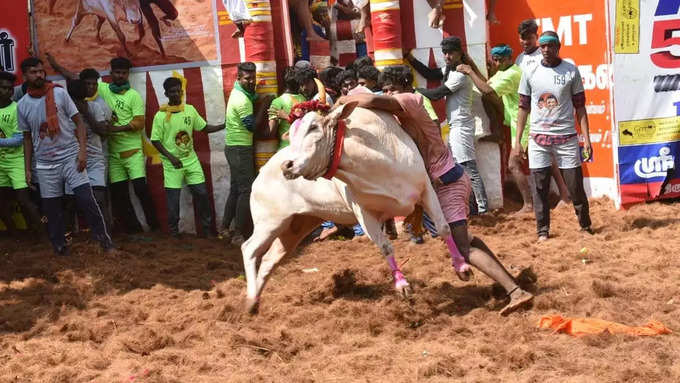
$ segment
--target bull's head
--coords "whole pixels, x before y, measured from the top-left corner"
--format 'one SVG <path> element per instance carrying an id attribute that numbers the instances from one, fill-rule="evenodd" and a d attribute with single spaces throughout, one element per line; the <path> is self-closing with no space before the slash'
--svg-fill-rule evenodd
<path id="1" fill-rule="evenodd" d="M 335 142 L 335 132 L 339 121 L 348 117 L 357 105 L 356 101 L 338 107 L 324 117 L 316 112 L 310 112 L 291 126 L 290 137 L 290 157 L 280 165 L 285 177 L 289 179 L 294 179 L 301 176 L 309 180 L 314 180 L 324 175 L 330 164 L 331 156 Z"/>

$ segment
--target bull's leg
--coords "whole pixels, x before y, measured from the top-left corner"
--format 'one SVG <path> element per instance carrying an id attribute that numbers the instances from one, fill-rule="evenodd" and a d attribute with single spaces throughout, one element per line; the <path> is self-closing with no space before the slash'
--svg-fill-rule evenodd
<path id="1" fill-rule="evenodd" d="M 389 240 L 382 230 L 382 226 L 377 216 L 353 203 L 352 206 L 357 219 L 365 231 L 369 238 L 379 248 L 389 265 L 395 282 L 395 289 L 404 296 L 411 295 L 411 290 L 410 285 L 399 268 L 394 257 L 394 250 Z"/>
<path id="2" fill-rule="evenodd" d="M 122 45 L 124 50 L 128 56 L 131 56 L 131 54 L 127 47 L 126 43 L 126 39 L 125 35 L 120 28 L 120 27 L 115 19 L 108 18 L 109 23 L 113 29 Z"/>
<path id="3" fill-rule="evenodd" d="M 141 10 L 149 25 L 152 35 L 158 46 L 162 57 L 166 57 L 165 52 L 161 39 L 161 34 L 158 20 L 152 10 L 149 4 L 141 7 Z"/>
<path id="4" fill-rule="evenodd" d="M 241 247 L 247 286 L 246 308 L 248 312 L 253 313 L 257 311 L 258 298 L 259 298 L 257 286 L 257 269 L 256 264 L 258 258 L 267 252 L 276 238 L 281 232 L 286 230 L 290 224 L 292 218 L 284 219 L 277 219 L 277 217 L 271 217 L 266 222 L 255 222 L 254 231 L 250 238 L 243 243 Z"/>
<path id="5" fill-rule="evenodd" d="M 83 18 L 85 14 L 81 12 L 81 4 L 79 0 L 74 15 L 72 19 L 72 24 L 65 38 L 65 41 L 69 41 L 75 28 L 79 25 Z"/>
<path id="6" fill-rule="evenodd" d="M 310 216 L 295 216 L 288 229 L 276 238 L 269 249 L 263 257 L 257 275 L 257 297 L 259 297 L 271 273 L 279 262 L 287 255 L 293 252 L 302 239 L 310 233 L 321 224 L 322 220 L 318 218 Z"/>
<path id="7" fill-rule="evenodd" d="M 54 8 L 56 1 L 57 0 L 50 0 L 49 3 L 49 15 L 54 15 Z"/>
<path id="8" fill-rule="evenodd" d="M 133 43 L 136 44 L 140 44 L 142 41 L 145 35 L 145 30 L 143 20 L 143 18 L 140 18 L 140 22 L 137 24 L 138 34 L 138 39 Z"/>
<path id="9" fill-rule="evenodd" d="M 471 268 L 457 247 L 452 236 L 451 230 L 443 214 L 442 209 L 437 196 L 432 186 L 428 183 L 424 192 L 422 200 L 423 206 L 428 215 L 435 223 L 437 230 L 447 245 L 451 258 L 454 269 L 459 279 L 466 281 L 470 279 Z"/>
<path id="10" fill-rule="evenodd" d="M 104 17 L 97 15 L 98 20 L 97 21 L 96 27 L 97 35 L 97 39 L 99 42 L 103 41 L 103 39 L 101 35 L 101 29 L 103 24 L 106 20 Z"/>

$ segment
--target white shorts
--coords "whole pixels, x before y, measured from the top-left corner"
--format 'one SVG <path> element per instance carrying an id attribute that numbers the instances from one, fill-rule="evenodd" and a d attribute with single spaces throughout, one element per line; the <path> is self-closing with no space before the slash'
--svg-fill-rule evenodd
<path id="1" fill-rule="evenodd" d="M 537 169 L 551 167 L 553 159 L 553 157 L 560 169 L 570 169 L 582 166 L 581 165 L 580 152 L 577 135 L 563 144 L 549 145 L 545 146 L 536 143 L 532 137 L 529 138 L 528 149 L 529 169 Z"/>
<path id="2" fill-rule="evenodd" d="M 90 185 L 93 187 L 106 187 L 106 160 L 103 158 L 88 158 L 87 163 L 86 169 Z M 73 195 L 73 189 L 67 184 L 65 184 L 65 194 L 69 195 Z"/>
<path id="3" fill-rule="evenodd" d="M 39 177 L 39 182 L 41 198 L 50 198 L 63 197 L 66 185 L 72 190 L 79 186 L 89 183 L 88 173 L 85 169 L 81 172 L 77 171 L 76 155 L 59 163 L 46 165 L 36 164 L 36 171 Z"/>

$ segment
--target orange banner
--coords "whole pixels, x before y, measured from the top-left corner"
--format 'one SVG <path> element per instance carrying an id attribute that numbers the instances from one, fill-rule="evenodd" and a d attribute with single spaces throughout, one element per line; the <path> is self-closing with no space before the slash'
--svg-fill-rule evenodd
<path id="1" fill-rule="evenodd" d="M 614 174 L 612 151 L 610 90 L 611 76 L 611 65 L 608 57 L 606 13 L 606 2 L 586 0 L 574 0 L 559 2 L 547 2 L 543 0 L 527 0 L 520 3 L 509 1 L 498 2 L 496 11 L 501 23 L 490 27 L 490 40 L 492 46 L 501 43 L 509 44 L 513 49 L 515 56 L 521 52 L 517 30 L 519 23 L 525 19 L 534 18 L 539 26 L 539 34 L 546 30 L 556 31 L 562 43 L 560 57 L 573 61 L 579 68 L 586 91 L 586 104 L 589 116 L 591 141 L 593 146 L 593 163 L 584 163 L 584 173 L 586 177 L 599 177 L 612 178 Z"/>

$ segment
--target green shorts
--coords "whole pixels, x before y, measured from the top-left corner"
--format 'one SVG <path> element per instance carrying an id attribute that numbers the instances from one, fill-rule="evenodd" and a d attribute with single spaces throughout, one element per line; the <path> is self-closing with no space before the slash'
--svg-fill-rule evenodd
<path id="1" fill-rule="evenodd" d="M 145 161 L 145 156 L 142 149 L 140 149 L 131 156 L 126 158 L 120 158 L 119 153 L 109 153 L 109 179 L 111 183 L 137 179 L 138 178 L 143 178 L 146 176 Z"/>
<path id="2" fill-rule="evenodd" d="M 183 181 L 186 181 L 186 185 L 192 185 L 204 183 L 205 179 L 202 167 L 201 166 L 200 161 L 196 160 L 188 164 L 183 164 L 183 167 L 179 169 L 174 168 L 170 162 L 163 160 L 164 186 L 165 188 L 180 189 L 183 185 Z"/>
<path id="3" fill-rule="evenodd" d="M 11 187 L 16 190 L 26 188 L 28 187 L 26 180 L 24 160 L 22 156 L 17 158 L 12 158 L 8 159 L 0 158 L 0 187 Z"/>

